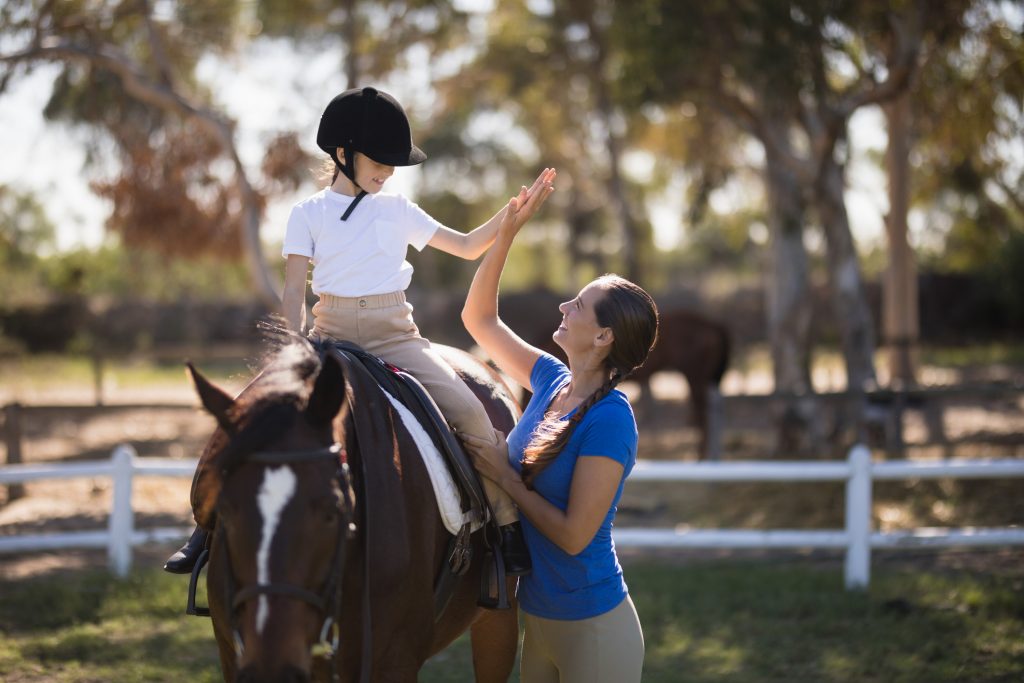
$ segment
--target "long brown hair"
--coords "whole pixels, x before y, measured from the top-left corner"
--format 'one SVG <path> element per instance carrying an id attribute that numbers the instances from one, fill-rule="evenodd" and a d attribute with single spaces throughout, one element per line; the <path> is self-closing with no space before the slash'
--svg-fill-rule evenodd
<path id="1" fill-rule="evenodd" d="M 548 411 L 537 427 L 524 451 L 522 463 L 522 475 L 527 487 L 532 489 L 535 478 L 558 456 L 589 409 L 612 391 L 622 381 L 643 364 L 657 339 L 658 325 L 658 311 L 652 297 L 638 285 L 617 275 L 606 274 L 594 281 L 604 285 L 602 296 L 594 302 L 594 310 L 598 325 L 612 329 L 613 341 L 609 353 L 603 362 L 609 376 L 602 385 L 581 403 L 572 417 L 567 422 L 553 411 Z"/>

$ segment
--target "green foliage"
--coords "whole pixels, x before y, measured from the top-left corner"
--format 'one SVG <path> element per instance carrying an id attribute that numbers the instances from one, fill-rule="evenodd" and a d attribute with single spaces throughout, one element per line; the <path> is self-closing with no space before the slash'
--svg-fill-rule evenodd
<path id="1" fill-rule="evenodd" d="M 24 300 L 31 301 L 38 300 L 44 287 L 40 271 L 44 258 L 42 254 L 54 250 L 54 227 L 47 216 L 42 205 L 34 195 L 8 186 L 0 186 L 0 290 L 4 291 L 7 305 Z"/>
<path id="2" fill-rule="evenodd" d="M 987 272 L 993 261 L 1011 263 L 1015 257 L 1002 252 L 1017 250 L 1024 229 L 1024 166 L 1021 162 L 1024 127 L 1024 47 L 1022 16 L 1005 3 L 976 2 L 966 15 L 959 40 L 932 55 L 922 69 L 914 103 L 914 120 L 918 133 L 914 153 L 914 175 L 915 204 L 935 218 L 927 222 L 927 242 L 931 245 L 929 259 L 933 267 L 958 271 Z"/>
<path id="3" fill-rule="evenodd" d="M 95 250 L 83 248 L 42 257 L 33 256 L 20 267 L 0 271 L 0 280 L 4 285 L 5 297 L 4 308 L 12 308 L 61 296 L 83 296 L 93 298 L 135 298 L 153 301 L 176 301 L 186 297 L 195 300 L 251 300 L 253 296 L 250 283 L 243 265 L 212 258 L 170 259 L 155 251 L 138 249 L 129 250 L 108 243 Z"/>
<path id="4" fill-rule="evenodd" d="M 463 4 L 446 0 L 391 0 L 376 2 L 194 0 L 149 3 L 115 0 L 45 3 L 11 0 L 0 8 L 0 33 L 7 49 L 69 41 L 87 52 L 102 49 L 119 53 L 143 77 L 202 108 L 214 101 L 195 73 L 204 57 L 236 55 L 249 40 L 286 40 L 299 60 L 316 50 L 337 52 L 348 80 L 402 83 L 401 74 L 425 74 L 430 82 L 405 87 L 420 98 L 411 109 L 416 139 L 431 157 L 423 169 L 421 204 L 444 223 L 467 230 L 491 216 L 520 183 L 529 182 L 543 164 L 559 167 L 558 190 L 537 220 L 552 221 L 513 253 L 508 282 L 574 287 L 589 273 L 624 269 L 623 217 L 616 200 L 626 203 L 635 224 L 636 264 L 647 284 L 673 281 L 683 269 L 726 266 L 742 277 L 765 262 L 743 226 L 766 219 L 761 197 L 725 215 L 710 208 L 709 197 L 750 167 L 750 121 L 720 98 L 730 93 L 754 115 L 789 122 L 795 149 L 807 143 L 800 116 L 816 112 L 827 122 L 832 105 L 884 75 L 892 18 L 912 3 L 801 0 L 790 3 L 716 0 L 683 5 L 669 0 L 574 0 L 570 2 L 499 2 L 487 13 L 463 12 Z M 68 124 L 90 132 L 90 159 L 123 172 L 93 184 L 115 207 L 108 228 L 137 253 L 135 266 L 111 253 L 48 258 L 48 235 L 19 232 L 20 246 L 11 247 L 6 223 L 0 246 L 0 282 L 15 300 L 31 300 L 48 291 L 114 294 L 139 289 L 154 297 L 241 291 L 239 265 L 163 263 L 150 249 L 190 259 L 201 251 L 238 261 L 242 192 L 231 184 L 230 153 L 178 109 L 132 93 L 101 59 L 48 55 L 0 65 L 0 85 L 45 61 L 62 64 L 44 114 L 66 133 Z M 939 218 L 929 223 L 930 263 L 941 268 L 972 271 L 1006 259 L 992 274 L 992 285 L 1019 318 L 1013 255 L 1024 224 L 1019 139 L 1024 135 L 1020 93 L 1024 90 L 1024 47 L 1016 5 L 987 0 L 927 3 L 923 66 L 914 91 L 916 205 Z M 648 208 L 667 192 L 682 194 L 680 224 L 688 239 L 681 249 L 656 254 Z M 306 164 L 287 130 L 278 135 L 277 171 L 252 183 L 261 201 L 295 185 L 286 170 Z M 419 274 L 432 287 L 464 286 L 473 266 L 440 255 L 413 255 Z M 653 168 L 637 179 L 625 173 L 613 192 L 613 159 L 644 156 Z M 878 272 L 886 254 L 873 253 L 868 269 Z"/>

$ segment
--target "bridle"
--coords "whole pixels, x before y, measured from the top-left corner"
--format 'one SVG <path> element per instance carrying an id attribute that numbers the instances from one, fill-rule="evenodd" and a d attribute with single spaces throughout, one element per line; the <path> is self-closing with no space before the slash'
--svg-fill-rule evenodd
<path id="1" fill-rule="evenodd" d="M 226 534 L 218 521 L 219 543 L 225 562 L 228 594 L 231 606 L 229 624 L 235 640 L 236 654 L 241 655 L 245 648 L 237 624 L 237 610 L 251 599 L 263 595 L 283 596 L 307 603 L 324 617 L 318 641 L 313 648 L 313 655 L 326 657 L 331 663 L 333 681 L 339 680 L 335 656 L 340 642 L 340 627 L 337 621 L 340 617 L 342 601 L 341 580 L 346 543 L 355 536 L 356 528 L 352 521 L 355 511 L 355 502 L 352 498 L 351 478 L 345 450 L 338 442 L 326 447 L 291 451 L 259 451 L 249 454 L 244 462 L 268 465 L 285 465 L 326 461 L 332 461 L 338 464 L 336 476 L 342 492 L 343 518 L 339 524 L 335 547 L 326 578 L 318 593 L 304 587 L 282 582 L 259 583 L 247 586 L 236 592 Z M 361 665 L 364 680 L 368 680 L 370 667 L 368 660 Z M 368 616 L 368 605 L 364 603 L 364 616 Z M 364 633 L 364 645 L 370 636 Z M 223 473 L 226 479 L 232 471 L 228 471 Z"/>

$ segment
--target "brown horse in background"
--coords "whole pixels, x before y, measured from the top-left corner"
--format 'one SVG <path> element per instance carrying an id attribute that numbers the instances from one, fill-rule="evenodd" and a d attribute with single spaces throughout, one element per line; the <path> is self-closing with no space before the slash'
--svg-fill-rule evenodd
<path id="1" fill-rule="evenodd" d="M 470 627 L 476 681 L 506 682 L 514 664 L 518 636 L 517 609 L 486 611 L 477 606 L 484 552 L 480 531 L 472 535 L 472 560 L 445 610 L 435 622 L 434 583 L 448 557 L 450 535 L 441 520 L 430 479 L 415 442 L 391 402 L 365 371 L 330 345 L 319 351 L 303 339 L 294 339 L 235 400 L 192 371 L 202 403 L 220 424 L 204 450 L 192 491 L 196 521 L 213 532 L 207 580 L 207 594 L 225 680 L 252 683 L 267 681 L 415 681 L 422 664 Z M 494 426 L 507 434 L 520 414 L 509 389 L 492 370 L 470 356 L 450 348 L 445 355 L 486 406 Z"/>
<path id="2" fill-rule="evenodd" d="M 670 370 L 680 372 L 686 378 L 689 388 L 692 422 L 701 432 L 699 457 L 708 456 L 709 442 L 709 402 L 713 392 L 717 392 L 728 365 L 731 345 L 729 331 L 724 325 L 693 311 L 676 310 L 660 313 L 658 340 L 644 364 L 631 377 L 640 383 L 643 392 L 642 401 L 649 404 L 651 397 L 649 379 L 655 372 Z"/>

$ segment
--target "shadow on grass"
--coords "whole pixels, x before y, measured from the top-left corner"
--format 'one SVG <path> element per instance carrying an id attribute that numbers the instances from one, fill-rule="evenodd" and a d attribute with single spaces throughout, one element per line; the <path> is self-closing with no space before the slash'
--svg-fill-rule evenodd
<path id="1" fill-rule="evenodd" d="M 840 572 L 760 563 L 689 566 L 673 572 L 659 566 L 644 564 L 628 567 L 626 573 L 648 642 L 644 683 L 676 682 L 839 681 L 876 682 L 919 681 L 1018 681 L 1024 671 L 1024 645 L 1019 636 L 1024 630 L 1024 594 L 1020 578 L 898 572 L 875 576 L 869 592 L 848 592 L 842 589 Z"/>
<path id="2" fill-rule="evenodd" d="M 644 683 L 751 683 L 786 682 L 929 683 L 1021 681 L 1024 676 L 1024 576 L 1021 572 L 991 574 L 924 567 L 882 568 L 874 574 L 869 592 L 846 592 L 836 564 L 808 568 L 806 561 L 759 559 L 680 563 L 627 562 L 626 576 L 643 625 L 647 648 Z M 101 572 L 73 572 L 20 581 L 0 581 L 0 668 L 22 682 L 219 680 L 219 667 L 210 621 L 183 615 L 185 580 L 156 570 L 141 570 L 121 582 Z M 425 683 L 457 682 L 472 680 L 468 637 L 430 661 L 419 679 Z"/>

